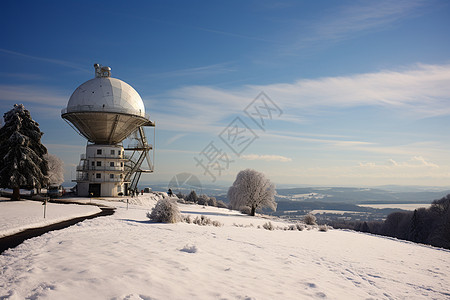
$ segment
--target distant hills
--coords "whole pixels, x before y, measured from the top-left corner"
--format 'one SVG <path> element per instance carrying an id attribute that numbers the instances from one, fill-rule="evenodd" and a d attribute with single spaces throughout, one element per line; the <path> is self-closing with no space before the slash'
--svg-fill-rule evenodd
<path id="1" fill-rule="evenodd" d="M 434 199 L 439 199 L 450 193 L 450 189 L 438 191 L 434 190 L 425 190 L 415 189 L 412 191 L 398 191 L 386 190 L 378 188 L 362 188 L 340 187 L 308 187 L 306 188 L 299 188 L 277 189 L 277 201 L 316 201 L 332 203 L 368 204 L 411 203 L 431 203 Z"/>
<path id="2" fill-rule="evenodd" d="M 370 188 L 342 187 L 324 187 L 316 186 L 310 187 L 306 186 L 289 188 L 284 185 L 285 188 L 277 188 L 277 192 L 276 201 L 293 201 L 314 202 L 316 201 L 328 203 L 368 204 L 415 203 L 431 203 L 433 200 L 440 199 L 450 193 L 450 188 L 446 187 L 412 186 L 388 185 Z M 199 194 L 205 194 L 216 197 L 219 200 L 228 201 L 226 196 L 229 186 L 206 184 L 195 191 Z M 139 186 L 139 190 L 145 187 L 150 187 L 155 191 L 167 191 L 168 187 L 168 183 L 159 182 L 157 183 L 145 182 Z M 173 189 L 175 193 L 179 192 L 188 193 L 190 192 L 189 188 L 183 187 L 179 189 Z M 64 186 L 70 186 L 69 184 Z"/>

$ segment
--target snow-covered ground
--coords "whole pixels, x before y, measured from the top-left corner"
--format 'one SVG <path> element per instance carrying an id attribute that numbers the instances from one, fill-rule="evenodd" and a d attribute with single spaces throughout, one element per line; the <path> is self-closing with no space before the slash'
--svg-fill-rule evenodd
<path id="1" fill-rule="evenodd" d="M 34 228 L 48 225 L 81 216 L 88 216 L 100 212 L 99 208 L 95 206 L 70 204 L 63 204 L 47 203 L 45 219 L 44 216 L 44 207 L 41 202 L 28 200 L 18 201 L 11 201 L 6 198 L 0 198 L 0 237 L 10 235 L 30 228 Z"/>
<path id="2" fill-rule="evenodd" d="M 450 251 L 366 234 L 338 230 L 320 231 L 316 230 L 291 231 L 258 229 L 258 225 L 266 223 L 267 219 L 247 217 L 228 210 L 192 205 L 179 205 L 184 214 L 203 215 L 223 223 L 223 227 L 205 226 L 184 223 L 170 224 L 151 223 L 145 215 L 157 201 L 144 195 L 130 200 L 129 210 L 125 202 L 107 202 L 117 208 L 115 215 L 88 220 L 63 230 L 54 231 L 29 240 L 14 249 L 7 250 L 0 257 L 0 299 L 325 299 L 450 299 Z M 270 221 L 275 225 L 284 226 L 283 222 Z"/>

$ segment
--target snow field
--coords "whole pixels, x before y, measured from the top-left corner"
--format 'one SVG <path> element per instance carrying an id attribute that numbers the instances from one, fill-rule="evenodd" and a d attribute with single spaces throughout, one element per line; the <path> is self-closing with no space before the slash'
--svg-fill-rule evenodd
<path id="1" fill-rule="evenodd" d="M 115 215 L 88 220 L 66 229 L 52 232 L 30 240 L 0 256 L 0 299 L 249 299 L 449 299 L 450 251 L 365 234 L 336 230 L 321 233 L 316 229 L 299 231 L 267 230 L 255 228 L 269 220 L 242 216 L 236 212 L 223 209 L 193 205 L 180 205 L 181 214 L 204 215 L 225 224 L 221 227 L 205 226 L 184 223 L 170 224 L 151 223 L 145 216 L 152 206 L 129 205 L 128 211 L 124 202 L 112 202 L 118 208 Z M 250 225 L 255 226 L 244 228 L 232 224 Z M 271 221 L 275 226 L 287 224 Z M 155 204 L 156 200 L 148 200 L 148 204 Z"/>
<path id="2" fill-rule="evenodd" d="M 21 201 L 11 201 L 4 198 L 0 202 L 0 238 L 6 236 L 14 234 L 30 228 L 34 228 L 49 225 L 77 217 L 92 215 L 101 211 L 98 207 L 87 205 L 63 204 L 47 203 L 46 213 L 46 217 L 44 220 L 44 207 L 41 202 L 25 200 Z"/>

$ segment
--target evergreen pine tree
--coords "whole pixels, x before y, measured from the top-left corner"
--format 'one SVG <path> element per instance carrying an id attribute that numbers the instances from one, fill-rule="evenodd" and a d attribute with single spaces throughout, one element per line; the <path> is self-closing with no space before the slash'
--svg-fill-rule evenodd
<path id="1" fill-rule="evenodd" d="M 367 222 L 365 220 L 364 222 L 361 226 L 360 231 L 363 232 L 369 233 L 370 231 L 370 229 Z"/>
<path id="2" fill-rule="evenodd" d="M 197 203 L 198 199 L 198 197 L 195 191 L 193 189 L 186 198 L 185 200 L 189 202 Z"/>
<path id="3" fill-rule="evenodd" d="M 26 188 L 30 189 L 35 188 L 40 189 L 48 184 L 48 164 L 44 156 L 47 152 L 46 148 L 41 142 L 42 133 L 39 128 L 39 124 L 32 119 L 28 110 L 21 104 L 15 104 L 14 108 L 4 114 L 4 125 L 0 130 L 0 186 L 13 189 L 12 200 L 20 200 L 20 188 Z"/>
<path id="4" fill-rule="evenodd" d="M 420 225 L 421 225 L 419 214 L 417 209 L 415 209 L 412 217 L 410 226 L 408 239 L 415 242 L 419 242 Z"/>

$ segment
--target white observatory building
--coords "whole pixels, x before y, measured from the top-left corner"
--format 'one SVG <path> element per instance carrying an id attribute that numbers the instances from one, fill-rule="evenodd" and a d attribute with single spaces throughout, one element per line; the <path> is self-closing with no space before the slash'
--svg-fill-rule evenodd
<path id="1" fill-rule="evenodd" d="M 111 68 L 95 64 L 95 77 L 80 85 L 72 94 L 66 108 L 62 110 L 61 115 L 78 133 L 87 139 L 86 153 L 81 155 L 80 163 L 77 167 L 77 192 L 79 196 L 110 196 L 127 195 L 130 190 L 136 190 L 141 174 L 153 172 L 153 163 L 154 157 L 153 146 L 148 144 L 143 127 L 156 127 L 146 114 L 144 104 L 140 96 L 133 87 L 121 80 L 111 77 Z M 128 137 L 134 141 L 124 148 L 123 142 Z M 144 160 L 147 162 L 148 168 L 142 168 Z M 150 157 L 149 152 L 153 152 L 153 161 Z"/>

